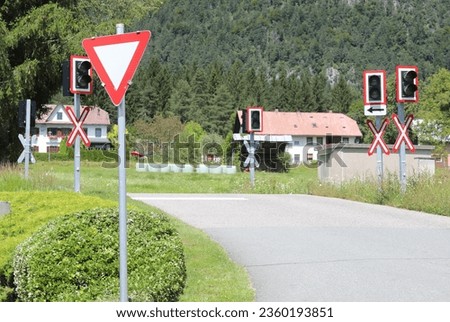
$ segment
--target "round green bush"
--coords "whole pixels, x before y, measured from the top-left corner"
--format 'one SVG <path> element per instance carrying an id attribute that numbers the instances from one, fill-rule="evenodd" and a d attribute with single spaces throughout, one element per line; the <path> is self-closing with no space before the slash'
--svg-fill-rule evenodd
<path id="1" fill-rule="evenodd" d="M 119 243 L 118 210 L 98 208 L 60 217 L 52 221 L 17 247 L 14 259 L 14 278 L 17 296 L 20 301 L 117 301 L 119 297 Z M 130 301 L 177 301 L 184 288 L 186 276 L 183 248 L 179 236 L 166 217 L 159 214 L 128 211 L 128 293 Z"/>

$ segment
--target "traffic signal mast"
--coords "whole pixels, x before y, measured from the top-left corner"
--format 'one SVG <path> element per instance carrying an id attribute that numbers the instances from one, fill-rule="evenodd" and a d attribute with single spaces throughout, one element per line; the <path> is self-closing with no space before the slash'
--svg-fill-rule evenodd
<path id="1" fill-rule="evenodd" d="M 90 61 L 88 57 L 82 56 L 71 56 L 70 65 L 70 91 L 75 94 L 91 94 L 93 90 L 92 81 L 92 66 Z"/>
<path id="2" fill-rule="evenodd" d="M 367 70 L 363 72 L 363 92 L 364 104 L 365 106 L 370 105 L 385 106 L 387 105 L 386 84 L 386 72 L 383 70 Z"/>
<path id="3" fill-rule="evenodd" d="M 246 118 L 245 118 L 247 123 L 246 125 L 246 129 L 247 133 L 262 132 L 263 130 L 263 108 L 261 107 L 248 107 L 246 112 L 247 112 Z"/>
<path id="4" fill-rule="evenodd" d="M 413 103 L 417 103 L 419 99 L 418 90 L 418 66 L 396 66 L 396 99 L 398 103 L 404 103 L 408 102 Z"/>

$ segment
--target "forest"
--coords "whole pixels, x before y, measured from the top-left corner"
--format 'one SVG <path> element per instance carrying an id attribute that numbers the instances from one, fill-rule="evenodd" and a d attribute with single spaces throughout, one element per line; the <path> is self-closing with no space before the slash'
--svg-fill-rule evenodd
<path id="1" fill-rule="evenodd" d="M 386 69 L 388 74 L 389 109 L 395 109 L 394 72 L 396 65 L 417 65 L 419 69 L 421 102 L 407 109 L 429 122 L 422 123 L 423 140 L 435 143 L 436 131 L 443 138 L 450 133 L 450 15 L 445 0 L 249 0 L 219 0 L 215 1 L 157 0 L 105 1 L 99 0 L 35 1 L 6 0 L 0 9 L 0 120 L 4 126 L 0 130 L 0 161 L 15 160 L 22 150 L 18 146 L 17 109 L 18 101 L 27 98 L 36 99 L 38 106 L 48 103 L 71 103 L 72 99 L 61 95 L 61 63 L 72 54 L 83 54 L 80 40 L 95 35 L 114 34 L 117 21 L 125 23 L 127 31 L 148 29 L 152 31 L 152 38 L 145 56 L 126 95 L 127 127 L 136 135 L 145 130 L 145 125 L 160 119 L 175 119 L 181 125 L 194 122 L 206 133 L 224 138 L 232 130 L 232 119 L 235 111 L 250 105 L 261 105 L 267 110 L 300 111 L 329 111 L 345 113 L 357 120 L 363 133 L 367 133 L 361 95 L 362 71 L 368 69 Z M 82 98 L 82 104 L 95 104 L 107 110 L 115 123 L 116 110 L 97 80 L 93 94 Z M 430 121 L 434 126 L 432 131 L 425 131 Z"/>

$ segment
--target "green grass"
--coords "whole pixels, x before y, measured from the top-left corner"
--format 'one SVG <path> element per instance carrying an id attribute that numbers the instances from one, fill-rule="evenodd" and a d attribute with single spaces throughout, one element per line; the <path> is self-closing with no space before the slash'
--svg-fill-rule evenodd
<path id="1" fill-rule="evenodd" d="M 450 216 L 450 171 L 445 169 L 437 169 L 436 173 L 433 177 L 424 175 L 408 178 L 407 188 L 405 193 L 400 192 L 400 184 L 397 176 L 388 176 L 384 180 L 381 191 L 376 181 L 354 181 L 345 183 L 340 185 L 326 184 L 316 182 L 312 182 L 309 187 L 309 193 L 317 195 L 346 199 L 376 204 L 380 204 L 446 216 Z"/>
<path id="2" fill-rule="evenodd" d="M 31 165 L 29 180 L 24 180 L 21 175 L 21 169 L 8 167 L 0 167 L 0 200 L 10 202 L 12 207 L 12 213 L 0 218 L 0 275 L 10 273 L 12 256 L 16 246 L 28 237 L 41 226 L 53 218 L 72 212 L 102 206 L 117 206 L 117 169 L 104 169 L 97 163 L 83 163 L 81 185 L 82 194 L 72 192 L 73 188 L 73 166 L 70 162 L 43 163 Z M 232 261 L 221 247 L 201 231 L 172 218 L 173 223 L 177 229 L 184 244 L 188 277 L 185 290 L 180 300 L 189 302 L 202 301 L 253 301 L 255 295 L 247 273 L 243 268 Z M 140 202 L 129 200 L 128 206 L 151 211 L 158 211 Z M 133 171 L 129 169 L 127 179 L 128 187 L 133 186 L 133 181 L 142 178 Z M 9 291 L 0 288 L 0 299 Z"/>

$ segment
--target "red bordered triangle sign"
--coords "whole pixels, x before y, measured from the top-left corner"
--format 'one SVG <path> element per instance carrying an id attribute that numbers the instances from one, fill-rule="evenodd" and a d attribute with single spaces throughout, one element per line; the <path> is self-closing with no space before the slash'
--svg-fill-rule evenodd
<path id="1" fill-rule="evenodd" d="M 104 86 L 114 105 L 118 106 L 121 102 L 135 73 L 144 53 L 151 36 L 151 32 L 147 30 L 135 32 L 83 39 L 82 45 L 86 52 L 90 60 L 93 67 Z"/>

